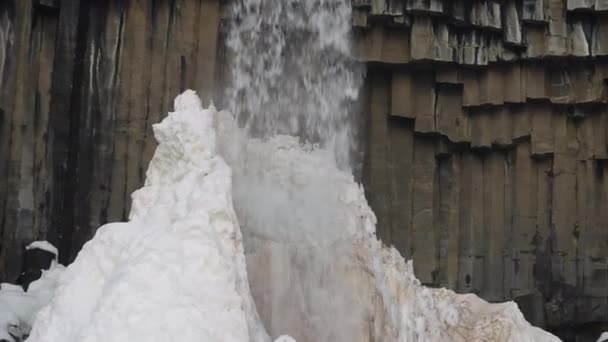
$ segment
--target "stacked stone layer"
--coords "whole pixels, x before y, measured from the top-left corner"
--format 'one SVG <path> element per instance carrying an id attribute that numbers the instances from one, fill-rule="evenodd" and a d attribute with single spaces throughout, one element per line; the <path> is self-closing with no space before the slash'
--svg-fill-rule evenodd
<path id="1" fill-rule="evenodd" d="M 380 221 L 379 231 L 385 241 L 396 245 L 406 257 L 413 257 L 417 276 L 426 284 L 449 287 L 462 292 L 475 292 L 489 300 L 516 299 L 530 320 L 539 325 L 551 327 L 608 320 L 608 95 L 608 1 L 535 0 L 517 1 L 395 1 L 375 0 L 354 2 L 355 48 L 358 58 L 370 66 L 362 106 L 368 142 L 364 176 L 368 197 Z"/>

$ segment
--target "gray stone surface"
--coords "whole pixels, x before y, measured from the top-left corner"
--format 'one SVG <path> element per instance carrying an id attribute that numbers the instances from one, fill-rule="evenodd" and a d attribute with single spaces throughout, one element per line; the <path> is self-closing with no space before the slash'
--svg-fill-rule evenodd
<path id="1" fill-rule="evenodd" d="M 446 286 L 462 292 L 474 292 L 491 301 L 517 299 L 529 319 L 539 325 L 565 332 L 570 325 L 581 327 L 592 322 L 608 322 L 608 217 L 606 212 L 608 161 L 608 65 L 602 51 L 605 42 L 607 16 L 595 1 L 444 1 L 439 15 L 425 5 L 414 9 L 407 7 L 403 15 L 408 25 L 396 28 L 387 21 L 374 21 L 370 12 L 366 27 L 356 27 L 356 50 L 361 60 L 370 63 L 367 92 L 387 92 L 384 105 L 372 96 L 366 107 L 371 122 L 364 181 L 371 205 L 380 217 L 379 235 L 388 243 L 397 246 L 405 256 L 413 256 L 417 276 L 431 286 Z M 375 128 L 374 122 L 383 122 L 383 133 L 398 130 L 408 138 L 388 139 Z M 397 188 L 400 199 L 409 198 L 407 209 L 396 199 Z"/>

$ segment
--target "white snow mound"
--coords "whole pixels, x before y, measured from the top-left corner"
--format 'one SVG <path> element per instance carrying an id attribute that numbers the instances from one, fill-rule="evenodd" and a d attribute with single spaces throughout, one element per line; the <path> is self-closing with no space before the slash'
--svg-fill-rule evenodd
<path id="1" fill-rule="evenodd" d="M 159 145 L 149 166 L 145 186 L 132 194 L 133 204 L 129 222 L 108 224 L 100 228 L 93 239 L 88 242 L 60 279 L 56 294 L 49 306 L 39 312 L 29 342 L 77 342 L 172 341 L 189 342 L 212 341 L 267 341 L 268 337 L 258 319 L 249 291 L 241 235 L 232 205 L 230 169 L 215 152 L 215 134 L 211 123 L 216 109 L 203 110 L 198 96 L 191 90 L 175 98 L 174 111 L 159 124 L 154 125 L 154 133 Z"/>
<path id="2" fill-rule="evenodd" d="M 424 288 L 415 277 L 410 263 L 406 263 L 396 250 L 384 247 L 375 237 L 375 218 L 364 197 L 363 191 L 350 174 L 339 170 L 332 161 L 333 154 L 311 147 L 302 148 L 295 137 L 281 136 L 265 141 L 246 138 L 228 112 L 217 113 L 214 107 L 204 110 L 195 92 L 187 91 L 175 100 L 175 111 L 153 129 L 159 144 L 148 170 L 145 186 L 133 194 L 133 205 L 129 222 L 110 224 L 101 228 L 60 278 L 56 294 L 49 306 L 39 312 L 29 342 L 214 341 L 271 341 L 261 322 L 278 341 L 296 341 L 280 334 L 288 333 L 300 342 L 337 341 L 480 341 L 551 342 L 559 339 L 527 323 L 514 303 L 490 304 L 473 295 L 458 295 L 449 290 Z M 233 204 L 233 195 L 238 215 L 248 239 L 246 255 Z M 234 170 L 234 174 L 218 154 L 222 155 Z M 257 314 L 251 293 L 255 299 L 261 318 Z"/>

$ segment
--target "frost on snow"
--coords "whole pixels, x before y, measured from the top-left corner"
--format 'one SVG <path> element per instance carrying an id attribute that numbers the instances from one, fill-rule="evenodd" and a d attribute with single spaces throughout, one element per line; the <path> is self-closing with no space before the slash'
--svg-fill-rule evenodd
<path id="1" fill-rule="evenodd" d="M 340 170 L 331 161 L 334 155 L 321 149 L 303 146 L 294 137 L 278 136 L 268 140 L 249 139 L 237 126 L 229 113 L 203 109 L 195 92 L 188 91 L 175 99 L 175 111 L 153 129 L 159 144 L 148 170 L 145 186 L 134 193 L 130 221 L 103 226 L 58 280 L 56 295 L 48 306 L 39 312 L 29 342 L 150 341 L 271 341 L 266 331 L 282 341 L 305 341 L 558 341 L 555 337 L 527 323 L 514 303 L 490 304 L 473 295 L 458 295 L 449 290 L 424 288 L 414 276 L 411 263 L 406 263 L 395 249 L 384 247 L 375 237 L 375 218 L 365 199 L 363 191 L 350 174 Z M 237 215 L 247 240 L 244 247 Z"/>

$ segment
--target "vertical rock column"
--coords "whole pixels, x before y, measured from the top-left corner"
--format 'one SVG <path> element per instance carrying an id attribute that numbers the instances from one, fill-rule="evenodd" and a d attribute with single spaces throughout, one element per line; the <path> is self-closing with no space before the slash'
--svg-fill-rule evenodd
<path id="1" fill-rule="evenodd" d="M 48 127 L 51 80 L 53 68 L 55 38 L 57 22 L 57 13 L 54 5 L 36 1 L 9 1 L 0 4 L 0 212 L 0 279 L 14 280 L 20 271 L 21 256 L 25 245 L 33 240 L 46 235 L 47 221 L 47 209 L 46 204 L 48 193 L 48 156 L 46 152 L 47 127 Z"/>
<path id="2" fill-rule="evenodd" d="M 217 43 L 220 18 L 220 0 L 170 0 L 153 1 L 7 0 L 0 3 L 0 281 L 14 280 L 19 273 L 23 246 L 35 239 L 47 239 L 58 246 L 64 263 L 72 260 L 86 241 L 94 234 L 96 228 L 109 221 L 120 221 L 127 217 L 130 206 L 130 193 L 142 185 L 148 163 L 156 146 L 151 128 L 170 108 L 172 99 L 182 90 L 189 88 L 197 90 L 207 105 L 215 88 Z"/>

